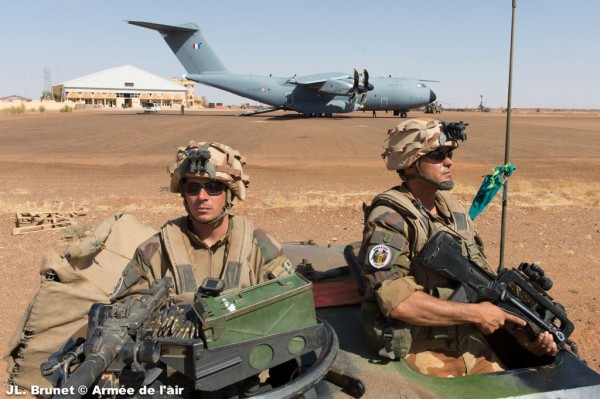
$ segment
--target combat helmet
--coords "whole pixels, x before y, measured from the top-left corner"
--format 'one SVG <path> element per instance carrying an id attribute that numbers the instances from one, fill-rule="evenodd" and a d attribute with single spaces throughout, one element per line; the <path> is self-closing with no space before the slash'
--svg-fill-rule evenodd
<path id="1" fill-rule="evenodd" d="M 187 177 L 203 177 L 222 182 L 228 187 L 227 194 L 227 200 L 225 208 L 219 219 L 231 208 L 234 197 L 244 201 L 246 193 L 246 189 L 249 183 L 249 176 L 243 173 L 243 167 L 246 163 L 244 157 L 237 151 L 226 145 L 214 142 L 204 142 L 190 141 L 187 147 L 178 147 L 176 154 L 176 162 L 167 169 L 171 175 L 170 192 L 182 194 L 182 185 Z"/>
<path id="2" fill-rule="evenodd" d="M 447 147 L 453 149 L 459 146 L 458 142 L 466 140 L 466 134 L 463 132 L 467 124 L 460 122 L 447 123 L 436 119 L 411 119 L 400 122 L 395 128 L 388 130 L 387 147 L 382 155 L 386 163 L 387 169 L 400 171 L 408 168 L 417 160 L 424 155 L 442 147 Z"/>

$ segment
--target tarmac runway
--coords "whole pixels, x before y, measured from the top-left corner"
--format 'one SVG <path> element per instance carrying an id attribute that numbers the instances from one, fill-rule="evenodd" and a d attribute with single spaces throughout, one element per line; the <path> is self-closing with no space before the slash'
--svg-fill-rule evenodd
<path id="1" fill-rule="evenodd" d="M 7 305 L 0 323 L 0 351 L 4 353 L 17 322 L 39 286 L 40 257 L 47 247 L 66 245 L 59 231 L 12 236 L 15 211 L 83 207 L 89 211 L 80 221 L 91 227 L 113 213 L 131 213 L 144 223 L 156 228 L 183 211 L 180 198 L 168 192 L 167 164 L 174 162 L 175 150 L 193 140 L 223 142 L 240 151 L 248 160 L 247 172 L 251 177 L 247 201 L 235 205 L 233 211 L 248 216 L 282 242 L 313 240 L 323 245 L 360 240 L 362 231 L 362 203 L 399 182 L 396 173 L 385 170 L 381 156 L 388 130 L 401 121 L 390 114 L 355 113 L 327 118 L 307 118 L 283 112 L 245 117 L 237 116 L 239 112 L 187 112 L 183 117 L 177 111 L 145 114 L 128 111 L 91 111 L 0 116 L 0 273 L 0 300 Z M 592 368 L 600 372 L 600 255 L 597 244 L 600 240 L 600 155 L 600 114 L 596 112 L 518 112 L 512 114 L 510 162 L 518 167 L 509 184 L 509 204 L 507 221 L 506 266 L 517 266 L 522 260 L 541 264 L 555 283 L 550 295 L 565 306 L 576 328 L 572 338 L 579 344 L 580 352 Z M 506 113 L 446 112 L 436 116 L 446 121 L 467 121 L 468 140 L 455 152 L 453 172 L 457 197 L 469 206 L 484 174 L 504 162 Z M 492 264 L 498 262 L 500 201 L 498 197 L 475 222 Z M 2 362 L 0 380 L 8 379 Z M 410 117 L 425 116 L 411 111 Z"/>

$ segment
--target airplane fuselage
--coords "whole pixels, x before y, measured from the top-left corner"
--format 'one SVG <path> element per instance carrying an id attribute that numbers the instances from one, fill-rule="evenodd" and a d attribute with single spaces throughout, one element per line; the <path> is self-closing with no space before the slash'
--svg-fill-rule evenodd
<path id="1" fill-rule="evenodd" d="M 291 110 L 306 114 L 346 113 L 358 110 L 376 111 L 387 110 L 406 112 L 411 109 L 423 106 L 435 100 L 435 94 L 420 81 L 412 78 L 375 77 L 370 80 L 374 87 L 367 95 L 362 107 L 353 99 L 346 95 L 334 95 L 323 93 L 308 87 L 294 84 L 290 82 L 290 78 L 266 76 L 245 75 L 223 72 L 209 73 L 185 75 L 188 79 L 272 106 L 286 110 Z"/>

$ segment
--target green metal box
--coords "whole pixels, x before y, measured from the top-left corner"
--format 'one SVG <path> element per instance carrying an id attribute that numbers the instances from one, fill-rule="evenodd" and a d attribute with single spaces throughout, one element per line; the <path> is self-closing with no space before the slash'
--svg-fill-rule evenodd
<path id="1" fill-rule="evenodd" d="M 312 283 L 307 280 L 299 274 L 294 273 L 247 288 L 217 297 L 197 298 L 193 306 L 202 323 L 202 336 L 208 349 L 284 332 L 317 324 L 312 292 Z"/>

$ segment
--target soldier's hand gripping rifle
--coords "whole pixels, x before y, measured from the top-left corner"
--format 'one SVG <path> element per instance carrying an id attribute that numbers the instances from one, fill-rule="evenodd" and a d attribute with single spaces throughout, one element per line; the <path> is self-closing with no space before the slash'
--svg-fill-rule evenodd
<path id="1" fill-rule="evenodd" d="M 551 334 L 559 349 L 563 349 L 567 344 L 573 352 L 577 354 L 577 348 L 575 343 L 568 339 L 574 329 L 573 323 L 568 319 L 565 309 L 562 305 L 554 301 L 545 291 L 552 286 L 552 282 L 544 276 L 543 270 L 539 266 L 532 264 L 523 264 L 517 269 L 504 268 L 495 276 L 480 267 L 475 263 L 462 255 L 461 244 L 449 234 L 444 232 L 438 232 L 428 242 L 419 254 L 415 257 L 415 261 L 427 269 L 457 282 L 461 285 L 451 296 L 449 300 L 475 303 L 485 301 L 490 301 L 504 310 L 526 321 L 532 335 L 536 336 L 543 331 L 547 331 Z"/>

